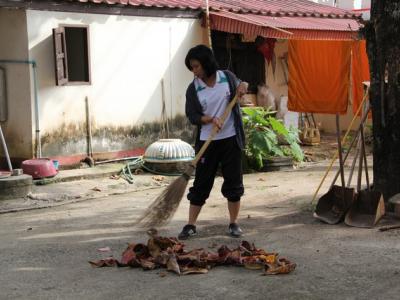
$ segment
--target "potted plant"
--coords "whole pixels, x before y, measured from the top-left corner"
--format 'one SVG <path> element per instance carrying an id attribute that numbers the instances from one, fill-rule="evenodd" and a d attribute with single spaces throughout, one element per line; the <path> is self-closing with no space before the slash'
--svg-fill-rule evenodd
<path id="1" fill-rule="evenodd" d="M 274 117 L 275 112 L 267 110 L 263 108 L 242 108 L 243 112 L 243 120 L 247 143 L 245 154 L 251 165 L 257 170 L 263 170 L 271 163 L 276 166 L 283 165 L 285 160 L 293 162 L 292 160 L 301 161 L 305 158 L 299 144 L 298 130 L 292 127 L 287 129 L 282 122 Z"/>

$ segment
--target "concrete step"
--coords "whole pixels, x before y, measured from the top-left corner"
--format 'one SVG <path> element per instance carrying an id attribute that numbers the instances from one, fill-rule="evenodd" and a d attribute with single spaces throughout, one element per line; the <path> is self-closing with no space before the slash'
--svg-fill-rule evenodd
<path id="1" fill-rule="evenodd" d="M 16 198 L 24 197 L 31 192 L 33 183 L 31 175 L 21 174 L 23 175 L 4 177 L 6 178 L 0 178 L 0 200 L 4 200 Z"/>

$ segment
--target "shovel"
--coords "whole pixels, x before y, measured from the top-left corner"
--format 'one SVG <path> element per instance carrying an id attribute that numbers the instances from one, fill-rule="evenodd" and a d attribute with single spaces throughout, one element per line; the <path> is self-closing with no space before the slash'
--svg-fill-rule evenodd
<path id="1" fill-rule="evenodd" d="M 316 209 L 314 213 L 314 217 L 320 220 L 329 224 L 336 224 L 342 221 L 346 213 L 349 209 L 354 199 L 354 188 L 346 187 L 345 183 L 344 174 L 341 144 L 339 122 L 339 116 L 340 115 L 336 114 L 336 125 L 337 133 L 338 149 L 340 172 L 341 182 L 341 186 L 333 184 L 328 192 L 320 198 L 317 204 Z"/>
<path id="2" fill-rule="evenodd" d="M 358 171 L 357 190 L 357 194 L 353 203 L 345 218 L 345 223 L 350 226 L 365 228 L 373 228 L 376 224 L 385 213 L 385 208 L 383 196 L 380 192 L 371 190 L 370 188 L 368 170 L 365 147 L 364 128 L 364 124 L 362 120 L 359 131 L 361 139 L 360 148 L 359 168 Z M 366 179 L 367 189 L 365 190 L 361 190 L 361 184 L 363 163 L 364 161 Z M 368 112 L 369 108 L 364 110 L 364 117 Z"/>

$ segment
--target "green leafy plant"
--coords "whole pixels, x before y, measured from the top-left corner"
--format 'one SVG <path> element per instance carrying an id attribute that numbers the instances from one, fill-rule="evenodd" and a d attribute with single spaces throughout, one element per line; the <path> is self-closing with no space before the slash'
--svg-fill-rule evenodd
<path id="1" fill-rule="evenodd" d="M 263 108 L 242 108 L 243 112 L 243 121 L 247 140 L 246 155 L 250 160 L 255 162 L 257 168 L 262 168 L 264 160 L 279 156 L 280 157 L 289 156 L 297 161 L 301 161 L 304 159 L 304 155 L 299 145 L 298 130 L 292 127 L 287 129 L 282 122 L 274 117 L 275 112 L 270 111 Z"/>

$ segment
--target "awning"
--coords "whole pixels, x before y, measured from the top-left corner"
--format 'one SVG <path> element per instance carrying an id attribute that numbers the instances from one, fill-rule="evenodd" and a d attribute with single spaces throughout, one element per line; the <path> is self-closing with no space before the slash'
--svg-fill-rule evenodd
<path id="1" fill-rule="evenodd" d="M 268 38 L 275 38 L 301 40 L 353 40 L 357 39 L 358 32 L 360 25 L 357 20 L 346 18 L 329 18 L 285 16 L 280 17 L 251 14 L 242 14 L 223 11 L 210 11 L 210 25 L 211 29 L 221 31 L 240 34 L 245 34 L 251 36 L 260 36 Z"/>

